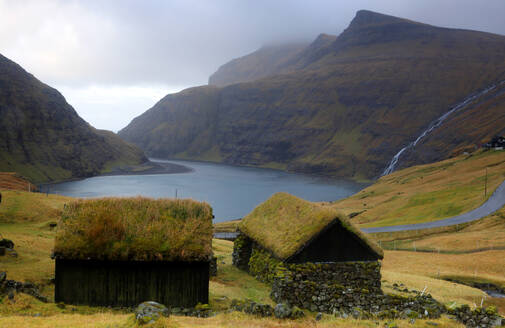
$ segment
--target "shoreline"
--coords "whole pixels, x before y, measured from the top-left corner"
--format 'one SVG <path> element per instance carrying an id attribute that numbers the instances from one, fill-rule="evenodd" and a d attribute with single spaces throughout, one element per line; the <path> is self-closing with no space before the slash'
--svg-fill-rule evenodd
<path id="1" fill-rule="evenodd" d="M 170 163 L 164 163 L 152 162 L 150 160 L 142 164 L 133 166 L 117 167 L 108 172 L 101 173 L 96 175 L 85 177 L 79 177 L 41 183 L 36 185 L 40 192 L 47 192 L 43 191 L 44 187 L 61 183 L 83 180 L 85 179 L 103 176 L 139 175 L 171 174 L 189 173 L 194 172 L 194 169 L 180 164 Z"/>
<path id="2" fill-rule="evenodd" d="M 150 160 L 149 161 L 137 166 L 119 167 L 114 168 L 109 172 L 103 173 L 96 176 L 106 176 L 129 175 L 143 175 L 166 174 L 170 174 L 187 173 L 194 172 L 194 169 L 180 164 L 159 162 L 154 162 Z"/>
<path id="3" fill-rule="evenodd" d="M 234 167 L 243 168 L 251 168 L 264 169 L 283 172 L 291 174 L 302 175 L 318 178 L 324 179 L 335 180 L 341 180 L 364 185 L 369 186 L 376 182 L 379 179 L 365 179 L 348 177 L 344 177 L 321 174 L 305 172 L 272 167 L 268 166 L 247 164 L 236 164 L 221 162 L 214 161 L 193 159 L 177 158 L 171 158 L 167 159 L 155 157 L 150 157 L 149 160 L 153 160 L 157 163 L 164 163 L 159 161 L 170 161 L 191 162 L 207 164 L 226 165 Z M 173 164 L 176 165 L 184 165 L 180 164 Z"/>

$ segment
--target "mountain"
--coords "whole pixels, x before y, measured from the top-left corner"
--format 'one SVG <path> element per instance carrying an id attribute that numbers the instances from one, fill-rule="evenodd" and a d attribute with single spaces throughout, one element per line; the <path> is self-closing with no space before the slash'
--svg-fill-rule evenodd
<path id="1" fill-rule="evenodd" d="M 58 91 L 42 83 L 18 65 L 0 54 L 0 171 L 14 171 L 28 178 L 33 182 L 43 182 L 96 175 L 117 165 L 126 164 L 137 164 L 147 161 L 142 151 L 135 146 L 122 140 L 115 134 L 109 131 L 97 130 L 84 121 L 66 101 Z"/>
<path id="2" fill-rule="evenodd" d="M 288 44 L 265 46 L 250 54 L 233 60 L 223 65 L 213 74 L 209 78 L 209 85 L 220 86 L 224 86 L 237 83 L 253 81 L 273 74 L 282 72 L 287 61 L 294 56 L 303 50 L 308 45 L 303 43 Z"/>
<path id="3" fill-rule="evenodd" d="M 468 96 L 505 78 L 505 36 L 466 30 L 442 28 L 368 11 L 359 11 L 348 27 L 336 38 L 320 36 L 304 49 L 281 60 L 283 66 L 256 80 L 228 85 L 224 87 L 202 86 L 166 96 L 152 108 L 135 119 L 119 133 L 121 137 L 138 145 L 150 156 L 205 160 L 234 164 L 273 167 L 299 172 L 364 179 L 376 178 L 400 149 L 412 141 L 434 121 Z M 455 123 L 453 130 L 462 141 L 457 147 L 478 143 L 482 135 L 492 135 L 500 124 L 504 126 L 505 120 L 500 115 L 493 124 L 479 124 L 479 136 Z M 442 142 L 439 148 L 429 150 L 437 153 L 436 157 L 445 158 L 453 153 L 453 144 Z M 479 110 L 475 109 L 472 118 L 479 117 Z M 467 109 L 459 111 L 457 115 L 463 115 Z M 409 164 L 417 163 L 415 158 Z"/>
<path id="4" fill-rule="evenodd" d="M 411 150 L 405 152 L 398 168 L 408 167 L 417 164 L 432 163 L 447 158 L 447 155 L 454 156 L 458 155 L 464 152 L 472 152 L 491 140 L 496 135 L 505 135 L 505 81 L 498 84 L 483 96 L 478 98 L 467 106 L 462 110 L 456 112 L 447 118 L 441 128 L 435 130 L 430 134 Z"/>

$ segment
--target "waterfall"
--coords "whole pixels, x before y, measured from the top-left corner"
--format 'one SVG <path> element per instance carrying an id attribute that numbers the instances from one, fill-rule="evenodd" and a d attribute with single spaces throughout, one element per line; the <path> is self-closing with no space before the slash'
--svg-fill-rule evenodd
<path id="1" fill-rule="evenodd" d="M 477 93 L 472 94 L 459 103 L 453 107 L 447 112 L 437 119 L 431 122 L 425 130 L 413 141 L 412 141 L 404 147 L 397 153 L 394 156 L 386 168 L 383 172 L 381 176 L 383 176 L 392 173 L 395 169 L 397 165 L 402 154 L 407 150 L 416 146 L 421 140 L 438 127 L 452 114 L 460 110 L 476 99 L 486 94 L 490 91 L 494 89 L 499 85 L 505 84 L 505 80 L 504 80 L 496 84 L 494 84 L 483 90 Z"/>

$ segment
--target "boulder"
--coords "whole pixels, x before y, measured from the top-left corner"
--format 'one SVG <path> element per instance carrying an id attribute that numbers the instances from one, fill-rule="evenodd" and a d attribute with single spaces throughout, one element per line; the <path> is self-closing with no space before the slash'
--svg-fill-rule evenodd
<path id="1" fill-rule="evenodd" d="M 135 317 L 137 322 L 141 324 L 149 324 L 154 322 L 158 320 L 162 316 L 168 317 L 170 315 L 170 311 L 165 305 L 152 301 L 148 301 L 142 303 L 138 305 L 135 311 Z"/>
<path id="2" fill-rule="evenodd" d="M 276 305 L 274 309 L 274 314 L 276 318 L 283 319 L 288 318 L 291 316 L 292 310 L 287 304 L 283 303 L 280 303 Z"/>
<path id="3" fill-rule="evenodd" d="M 14 244 L 11 240 L 7 239 L 6 240 L 5 238 L 0 240 L 0 247 L 4 247 L 9 249 L 13 249 L 14 248 Z"/>

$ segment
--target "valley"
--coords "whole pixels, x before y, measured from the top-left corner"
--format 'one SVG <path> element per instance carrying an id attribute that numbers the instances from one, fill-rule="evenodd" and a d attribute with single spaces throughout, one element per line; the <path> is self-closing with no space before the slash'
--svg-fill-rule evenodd
<path id="1" fill-rule="evenodd" d="M 345 31 L 336 37 L 321 35 L 304 49 L 293 54 L 288 49 L 276 52 L 287 56 L 281 64 L 277 58 L 269 76 L 255 75 L 253 63 L 271 58 L 262 50 L 223 66 L 234 83 L 221 87 L 210 85 L 190 88 L 176 94 L 169 94 L 119 132 L 120 136 L 142 148 L 149 157 L 191 159 L 233 164 L 280 168 L 289 171 L 366 180 L 375 179 L 382 174 L 395 154 L 412 142 L 436 120 L 466 99 L 504 80 L 505 68 L 501 59 L 505 54 L 505 37 L 481 32 L 441 28 L 368 11 L 359 11 Z M 479 97 L 467 103 L 416 145 L 415 151 L 404 154 L 398 166 L 403 167 L 441 160 L 477 148 L 496 134 L 503 134 L 503 85 L 499 85 L 484 97 Z M 257 79 L 249 82 L 244 72 L 248 72 Z M 469 120 L 479 122 L 471 127 L 465 123 Z"/>
<path id="2" fill-rule="evenodd" d="M 426 290 L 436 299 L 446 304 L 479 304 L 496 306 L 503 315 L 505 308 L 503 298 L 492 298 L 481 290 L 464 285 L 476 282 L 483 282 L 505 287 L 504 237 L 501 231 L 505 228 L 502 209 L 489 217 L 457 227 L 452 227 L 404 232 L 375 234 L 371 235 L 385 250 L 385 256 L 382 262 L 382 288 L 386 293 L 397 293 L 403 289 L 414 290 Z M 16 244 L 17 258 L 0 258 L 1 267 L 6 269 L 9 278 L 21 281 L 30 281 L 40 286 L 42 293 L 51 300 L 55 289 L 50 280 L 54 274 L 54 262 L 50 258 L 55 232 L 50 223 L 57 222 L 63 205 L 73 198 L 22 191 L 2 190 L 3 200 L 0 210 L 1 229 L 3 236 L 12 239 Z M 378 182 L 352 197 L 333 203 L 322 203 L 326 206 L 333 206 L 347 213 L 362 209 L 356 207 L 357 199 L 363 195 L 370 195 L 358 201 L 366 200 L 369 204 L 367 211 L 353 217 L 354 222 L 367 223 L 369 215 L 360 217 L 369 211 L 378 217 L 375 224 L 385 224 L 389 213 L 380 206 L 394 207 L 389 197 L 378 192 L 387 182 L 389 192 L 398 195 L 409 191 L 409 181 L 414 181 L 422 176 L 427 182 L 421 190 L 426 193 L 436 192 L 439 185 L 470 185 L 475 179 L 474 174 L 481 174 L 482 167 L 493 167 L 498 163 L 496 182 L 489 186 L 491 191 L 501 178 L 504 152 L 490 151 L 473 154 L 470 158 L 460 157 L 444 162 L 404 169 L 382 178 Z M 0 323 L 6 324 L 18 322 L 18 315 L 40 313 L 43 317 L 24 320 L 28 326 L 40 326 L 43 321 L 54 326 L 62 326 L 73 320 L 89 320 L 92 325 L 98 327 L 112 324 L 127 327 L 134 325 L 130 314 L 119 309 L 112 310 L 82 306 L 68 306 L 62 309 L 53 303 L 44 303 L 18 293 L 15 303 L 4 299 L 3 314 L 8 316 L 0 318 Z M 210 281 L 210 305 L 214 310 L 226 309 L 234 298 L 249 298 L 262 303 L 270 303 L 267 286 L 231 265 L 232 242 L 214 239 L 213 244 L 214 251 L 218 258 L 218 275 Z M 236 313 L 221 314 L 209 319 L 173 316 L 162 323 L 176 327 L 188 327 L 196 324 L 204 326 L 225 326 L 238 322 L 246 327 L 268 327 L 289 324 L 269 319 L 258 319 L 253 316 Z M 318 326 L 359 326 L 368 325 L 366 320 L 351 321 L 325 316 Z M 310 318 L 289 323 L 290 327 L 301 327 L 311 323 Z M 445 207 L 444 198 L 437 198 L 430 204 L 433 209 Z M 434 321 L 446 327 L 457 327 L 457 324 L 444 318 Z M 396 323 L 399 327 L 412 325 L 399 319 Z M 460 281 L 466 284 L 455 283 L 446 280 Z M 37 271 L 32 271 L 33 266 L 39 267 Z M 455 177 L 457 181 L 447 182 Z M 476 204 L 483 199 L 476 198 Z M 412 210 L 413 215 L 420 208 Z M 491 177 L 496 172 L 489 171 Z"/>
<path id="3" fill-rule="evenodd" d="M 183 18 L 203 25 L 196 37 L 185 24 L 166 25 L 168 12 L 177 12 L 177 6 L 159 7 L 155 14 L 140 6 L 134 16 L 105 3 L 91 20 L 79 1 L 72 3 L 83 18 L 65 25 L 61 48 L 49 43 L 61 56 L 34 51 L 38 65 L 16 47 L 4 52 L 48 80 L 56 82 L 84 107 L 83 113 L 114 112 L 123 117 L 136 117 L 118 133 L 92 127 L 58 90 L 41 81 L 11 59 L 0 55 L 0 327 L 337 327 L 505 327 L 505 35 L 438 26 L 368 10 L 360 10 L 338 30 L 307 39 L 308 10 L 296 19 L 296 27 L 283 24 L 283 15 L 291 16 L 291 7 L 275 17 L 279 24 L 265 25 L 267 37 L 253 39 L 260 26 L 207 4 L 188 9 L 193 16 L 210 9 L 212 28 L 204 32 L 205 20 Z M 228 59 L 204 74 L 206 85 L 176 89 L 174 81 L 184 86 L 219 57 Z M 34 37 L 44 43 L 58 29 L 33 23 L 40 29 Z M 280 42 L 283 29 L 305 30 L 305 35 Z M 165 93 L 150 109 L 132 108 L 138 101 L 144 104 Z M 68 60 L 72 63 L 48 75 L 46 68 Z M 127 17 L 129 24 L 141 16 L 142 26 L 114 25 Z M 92 32 L 85 40 L 78 26 L 84 21 Z M 83 40 L 87 41 L 79 54 L 71 51 Z M 96 38 L 103 53 L 91 53 Z M 31 39 L 24 37 L 15 44 L 26 46 Z M 82 75 L 71 80 L 72 67 Z M 13 18 L 5 30 L 17 27 Z M 225 42 L 216 37 L 222 34 L 231 38 Z M 101 14 L 108 21 L 100 26 Z M 112 7 L 116 16 L 106 16 Z"/>

